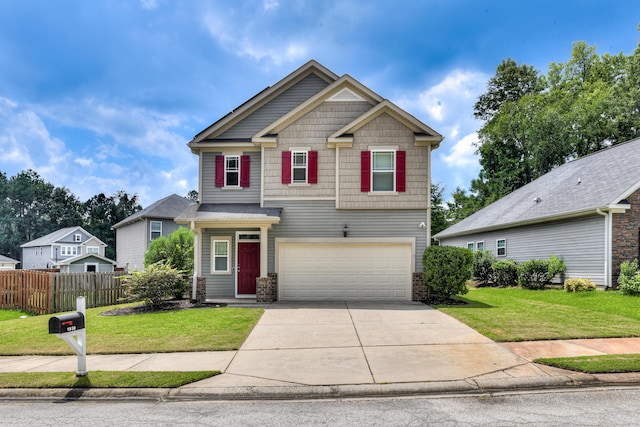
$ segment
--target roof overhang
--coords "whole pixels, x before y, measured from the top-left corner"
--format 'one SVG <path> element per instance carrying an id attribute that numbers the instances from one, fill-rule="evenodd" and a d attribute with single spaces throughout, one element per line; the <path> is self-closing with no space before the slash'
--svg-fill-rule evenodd
<path id="1" fill-rule="evenodd" d="M 281 208 L 262 208 L 257 205 L 251 204 L 231 204 L 227 205 L 205 204 L 191 206 L 173 220 L 177 223 L 188 225 L 194 228 L 222 228 L 271 226 L 280 222 Z"/>

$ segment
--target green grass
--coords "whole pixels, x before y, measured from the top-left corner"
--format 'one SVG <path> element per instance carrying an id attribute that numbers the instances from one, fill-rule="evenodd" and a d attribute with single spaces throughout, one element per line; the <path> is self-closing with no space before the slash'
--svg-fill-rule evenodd
<path id="1" fill-rule="evenodd" d="M 152 353 L 161 352 L 236 350 L 246 338 L 262 314 L 264 309 L 248 308 L 207 308 L 158 312 L 121 316 L 99 316 L 99 313 L 111 310 L 115 307 L 104 307 L 86 310 L 87 354 Z M 0 355 L 65 355 L 74 354 L 63 340 L 48 334 L 48 321 L 51 315 L 42 315 L 21 319 L 3 320 L 0 332 Z"/>
<path id="2" fill-rule="evenodd" d="M 217 375 L 220 371 L 176 372 L 143 372 L 121 371 L 92 371 L 85 377 L 76 377 L 74 373 L 62 372 L 52 372 L 42 373 L 38 372 L 16 373 L 0 373 L 0 388 L 172 388 L 198 381 Z"/>
<path id="3" fill-rule="evenodd" d="M 605 373 L 619 373 L 636 372 L 640 371 L 640 354 L 620 354 L 616 355 L 608 355 L 588 356 L 564 358 L 542 358 L 534 360 L 533 362 L 564 369 L 592 374 Z"/>
<path id="4" fill-rule="evenodd" d="M 514 288 L 499 289 L 493 288 L 472 288 L 464 298 L 470 304 L 455 306 L 437 306 L 440 310 L 454 317 L 497 342 L 564 339 L 623 337 L 640 337 L 640 298 L 622 295 L 618 291 L 569 293 L 562 290 L 549 290 L 537 291 Z"/>
<path id="5" fill-rule="evenodd" d="M 20 318 L 22 316 L 32 316 L 32 315 L 26 312 L 19 310 L 0 310 L 0 321 L 16 319 Z"/>

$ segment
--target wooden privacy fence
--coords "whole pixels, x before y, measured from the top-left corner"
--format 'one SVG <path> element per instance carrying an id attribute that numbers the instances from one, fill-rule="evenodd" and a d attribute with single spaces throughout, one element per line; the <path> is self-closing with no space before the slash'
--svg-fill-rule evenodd
<path id="1" fill-rule="evenodd" d="M 85 273 L 48 273 L 23 270 L 0 272 L 0 308 L 11 309 L 18 308 L 36 314 L 44 314 L 76 310 L 76 296 L 85 296 L 86 308 L 106 306 L 121 303 L 124 296 L 124 288 L 120 282 L 120 276 L 127 274 L 121 271 L 111 272 Z"/>

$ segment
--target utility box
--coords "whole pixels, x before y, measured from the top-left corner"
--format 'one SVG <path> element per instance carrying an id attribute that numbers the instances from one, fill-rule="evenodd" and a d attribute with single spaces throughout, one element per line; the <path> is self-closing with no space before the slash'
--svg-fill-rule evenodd
<path id="1" fill-rule="evenodd" d="M 49 320 L 49 334 L 60 334 L 77 331 L 81 329 L 85 329 L 85 318 L 82 312 L 79 312 L 52 317 Z"/>

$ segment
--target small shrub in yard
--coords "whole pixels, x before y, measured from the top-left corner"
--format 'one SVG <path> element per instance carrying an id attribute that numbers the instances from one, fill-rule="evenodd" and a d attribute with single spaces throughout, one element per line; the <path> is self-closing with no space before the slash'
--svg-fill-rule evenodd
<path id="1" fill-rule="evenodd" d="M 524 262 L 518 266 L 518 284 L 522 287 L 528 289 L 544 289 L 547 285 L 551 283 L 551 277 L 549 274 L 549 260 L 532 259 Z"/>
<path id="2" fill-rule="evenodd" d="M 640 295 L 640 273 L 638 270 L 638 261 L 637 259 L 631 262 L 623 262 L 620 267 L 620 274 L 618 278 L 619 289 L 622 294 L 627 295 Z"/>
<path id="3" fill-rule="evenodd" d="M 146 305 L 153 309 L 161 307 L 166 300 L 172 298 L 176 293 L 176 288 L 182 287 L 183 276 L 181 271 L 173 268 L 161 262 L 159 263 L 151 264 L 143 271 L 133 271 L 128 275 L 122 277 L 122 285 L 126 287 L 125 294 L 125 298 L 129 301 L 144 301 Z"/>
<path id="4" fill-rule="evenodd" d="M 466 281 L 472 279 L 472 265 L 473 257 L 472 253 L 469 249 L 449 246 L 431 246 L 426 248 L 423 254 L 423 264 L 424 268 L 423 281 L 429 290 L 429 299 L 435 298 L 448 299 L 455 295 L 463 295 L 467 293 Z"/>
<path id="5" fill-rule="evenodd" d="M 548 271 L 551 280 L 557 275 L 559 275 L 561 280 L 563 280 L 565 271 L 566 271 L 566 267 L 563 259 L 555 256 L 556 255 L 551 255 L 549 261 Z"/>
<path id="6" fill-rule="evenodd" d="M 564 290 L 568 292 L 575 292 L 592 291 L 596 291 L 596 286 L 590 279 L 584 278 L 571 278 L 564 281 Z"/>
<path id="7" fill-rule="evenodd" d="M 492 265 L 493 275 L 493 279 L 496 286 L 501 287 L 515 286 L 518 282 L 518 274 L 517 265 L 514 260 L 502 260 L 498 261 Z"/>
<path id="8" fill-rule="evenodd" d="M 480 250 L 473 253 L 473 278 L 479 281 L 479 286 L 487 286 L 491 282 L 493 282 L 493 273 L 492 266 L 497 260 L 496 256 L 489 251 Z"/>

